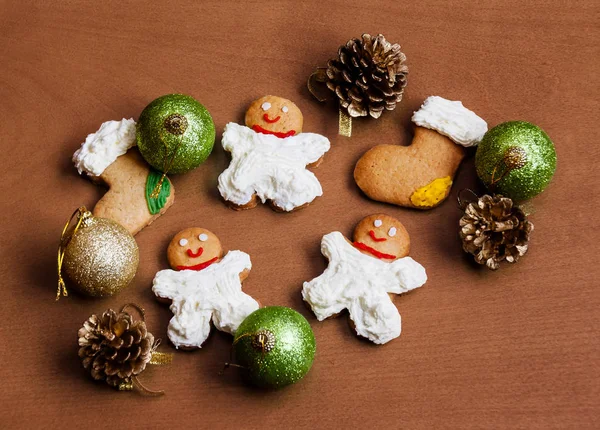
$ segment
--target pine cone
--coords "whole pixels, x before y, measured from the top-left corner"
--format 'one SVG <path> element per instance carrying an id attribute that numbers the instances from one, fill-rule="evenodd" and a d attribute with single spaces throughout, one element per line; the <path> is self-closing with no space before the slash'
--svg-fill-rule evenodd
<path id="1" fill-rule="evenodd" d="M 499 268 L 499 263 L 504 260 L 514 263 L 527 252 L 530 233 L 534 227 L 520 208 L 514 207 L 512 199 L 497 195 L 485 195 L 476 202 L 468 204 L 460 221 L 460 236 L 463 242 L 464 251 L 474 255 L 477 263 L 486 265 L 490 269 L 495 270 Z"/>
<path id="2" fill-rule="evenodd" d="M 83 366 L 95 380 L 104 380 L 113 387 L 118 387 L 122 383 L 131 382 L 131 377 L 137 375 L 143 371 L 150 360 L 154 349 L 154 336 L 147 331 L 145 321 L 132 321 L 132 316 L 126 312 L 117 313 L 110 308 L 99 317 L 93 314 L 78 331 L 79 343 L 79 356 L 82 360 Z"/>
<path id="3" fill-rule="evenodd" d="M 338 49 L 339 59 L 328 60 L 326 74 L 326 86 L 338 96 L 341 107 L 345 108 L 351 117 L 356 117 L 369 115 L 374 118 L 378 118 L 384 109 L 393 110 L 401 100 L 407 81 L 408 66 L 404 64 L 406 57 L 401 51 L 400 45 L 387 42 L 384 36 L 380 34 L 374 38 L 368 34 L 363 34 L 361 39 L 352 39 Z"/>

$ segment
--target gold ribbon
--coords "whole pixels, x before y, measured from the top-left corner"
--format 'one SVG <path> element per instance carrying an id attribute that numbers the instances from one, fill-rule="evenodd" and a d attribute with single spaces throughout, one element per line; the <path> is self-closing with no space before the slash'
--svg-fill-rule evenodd
<path id="1" fill-rule="evenodd" d="M 326 72 L 327 68 L 323 67 L 319 67 L 311 74 L 307 82 L 307 87 L 310 93 L 321 103 L 331 100 L 331 94 L 328 89 L 325 94 L 323 84 L 327 82 L 327 76 Z M 352 117 L 348 115 L 347 110 L 340 106 L 339 107 L 339 111 L 338 134 L 347 137 L 351 137 L 352 129 Z"/>
<path id="2" fill-rule="evenodd" d="M 135 390 L 147 396 L 161 396 L 165 394 L 164 390 L 152 390 L 143 385 L 143 383 L 138 379 L 137 375 L 133 375 L 119 384 L 118 389 L 120 391 L 133 391 Z M 148 364 L 155 365 L 166 365 L 171 363 L 173 359 L 173 354 L 154 351 L 153 352 Z M 160 343 L 159 339 L 153 347 L 153 349 L 157 348 Z"/>
<path id="3" fill-rule="evenodd" d="M 171 353 L 155 352 L 154 351 L 149 362 L 149 364 L 156 365 L 166 365 L 171 363 L 173 359 L 173 354 Z"/>
<path id="4" fill-rule="evenodd" d="M 339 112 L 339 121 L 338 134 L 347 137 L 351 137 L 352 129 L 352 117 L 348 115 L 346 110 L 345 110 L 340 107 Z"/>
<path id="5" fill-rule="evenodd" d="M 59 244 L 58 251 L 57 265 L 58 269 L 58 285 L 56 297 L 57 302 L 61 296 L 67 297 L 68 293 L 62 274 L 62 267 L 66 248 L 70 240 L 80 227 L 84 220 L 91 216 L 91 212 L 87 211 L 86 206 L 82 206 L 76 210 L 75 210 L 65 225 L 62 232 Z M 78 218 L 74 228 L 70 235 L 66 236 L 67 231 L 76 215 Z"/>

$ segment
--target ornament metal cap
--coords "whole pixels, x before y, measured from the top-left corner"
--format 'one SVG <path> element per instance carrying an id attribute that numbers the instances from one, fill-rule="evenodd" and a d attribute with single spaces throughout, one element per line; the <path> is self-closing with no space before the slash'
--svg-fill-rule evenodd
<path id="1" fill-rule="evenodd" d="M 275 337 L 274 333 L 269 330 L 260 330 L 252 336 L 251 344 L 253 348 L 259 350 L 264 352 L 262 353 L 267 353 L 271 351 L 275 346 Z"/>
<path id="2" fill-rule="evenodd" d="M 177 113 L 173 113 L 165 118 L 163 125 L 166 130 L 170 133 L 174 135 L 180 135 L 184 134 L 188 127 L 188 123 L 187 119 L 184 115 Z"/>

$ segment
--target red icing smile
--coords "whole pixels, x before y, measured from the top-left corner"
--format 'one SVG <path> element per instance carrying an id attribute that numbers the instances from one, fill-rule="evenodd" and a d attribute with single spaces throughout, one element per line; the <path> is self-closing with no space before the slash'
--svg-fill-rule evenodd
<path id="1" fill-rule="evenodd" d="M 370 237 L 376 242 L 380 242 L 388 240 L 385 238 L 378 238 L 375 236 L 375 232 L 372 230 L 370 230 L 369 233 Z"/>
<path id="2" fill-rule="evenodd" d="M 281 117 L 279 116 L 271 120 L 266 112 L 263 116 L 263 119 L 268 123 L 275 123 L 279 121 Z"/>
<path id="3" fill-rule="evenodd" d="M 353 242 L 353 245 L 357 248 L 361 250 L 369 252 L 371 254 L 376 257 L 380 259 L 394 259 L 397 257 L 396 256 L 389 254 L 387 254 L 383 253 L 360 242 Z"/>
<path id="4" fill-rule="evenodd" d="M 177 270 L 190 270 L 199 271 L 204 269 L 212 264 L 218 260 L 218 257 L 214 257 L 214 258 L 205 262 L 196 265 L 190 266 L 177 266 Z"/>
<path id="5" fill-rule="evenodd" d="M 187 255 L 192 258 L 196 258 L 202 255 L 203 251 L 203 247 L 199 247 L 195 254 L 192 250 L 193 249 L 187 249 Z"/>
<path id="6" fill-rule="evenodd" d="M 296 130 L 291 130 L 285 133 L 272 131 L 265 129 L 259 125 L 255 123 L 252 127 L 253 130 L 258 133 L 267 134 L 273 135 L 279 138 L 284 138 L 292 136 L 296 134 Z"/>

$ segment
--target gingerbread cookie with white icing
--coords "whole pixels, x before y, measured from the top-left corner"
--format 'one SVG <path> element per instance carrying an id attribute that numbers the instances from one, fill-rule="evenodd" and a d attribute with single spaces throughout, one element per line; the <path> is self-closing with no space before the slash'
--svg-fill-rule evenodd
<path id="1" fill-rule="evenodd" d="M 150 167 L 143 159 L 135 146 L 136 124 L 133 119 L 124 119 L 120 121 L 108 121 L 102 124 L 98 131 L 87 136 L 86 140 L 73 155 L 73 161 L 80 174 L 86 174 L 93 182 L 107 186 L 108 190 L 96 204 L 92 212 L 94 216 L 111 219 L 122 225 L 133 235 L 162 215 L 174 202 L 174 189 L 172 184 L 166 177 L 158 195 L 152 196 L 155 184 L 160 180 L 161 174 Z"/>
<path id="2" fill-rule="evenodd" d="M 302 133 L 303 117 L 299 108 L 289 100 L 274 96 L 265 96 L 254 101 L 247 110 L 245 118 L 246 126 L 228 122 L 225 128 L 222 140 L 222 147 L 231 154 L 232 159 L 228 168 L 219 176 L 218 187 L 220 194 L 230 207 L 238 210 L 254 208 L 259 200 L 263 203 L 269 202 L 274 210 L 289 212 L 308 205 L 317 197 L 323 194 L 321 184 L 313 173 L 306 167 L 315 167 L 330 148 L 330 142 L 326 137 L 313 133 Z"/>
<path id="3" fill-rule="evenodd" d="M 176 348 L 187 350 L 201 348 L 211 332 L 211 324 L 221 331 L 234 334 L 242 321 L 251 313 L 259 308 L 258 302 L 242 291 L 242 281 L 246 279 L 252 267 L 249 255 L 241 251 L 230 251 L 223 255 L 223 249 L 217 236 L 208 230 L 201 228 L 188 228 L 176 234 L 168 246 L 168 261 L 172 269 L 159 271 L 154 277 L 152 290 L 159 300 L 171 302 L 170 308 L 174 316 L 169 323 L 167 334 L 169 339 Z"/>
<path id="4" fill-rule="evenodd" d="M 408 255 L 410 247 L 410 238 L 402 223 L 393 217 L 382 214 L 377 214 L 363 218 L 355 228 L 352 242 L 345 238 L 342 233 L 335 231 L 324 236 L 321 243 L 321 252 L 329 261 L 328 267 L 321 275 L 303 285 L 302 295 L 305 302 L 309 305 L 319 321 L 335 316 L 347 309 L 353 326 L 357 334 L 377 344 L 384 344 L 399 336 L 401 332 L 401 317 L 391 298 L 391 294 L 402 294 L 422 286 L 427 280 L 425 269 Z"/>
<path id="5" fill-rule="evenodd" d="M 378 145 L 366 152 L 357 162 L 354 172 L 355 181 L 361 190 L 371 199 L 406 207 L 421 209 L 431 209 L 442 203 L 449 194 L 457 169 L 466 154 L 465 147 L 475 146 L 480 142 L 487 130 L 487 123 L 473 112 L 463 106 L 460 101 L 452 101 L 436 96 L 432 96 L 427 98 L 419 110 L 413 114 L 412 120 L 416 125 L 413 141 L 410 146 L 390 145 Z"/>

